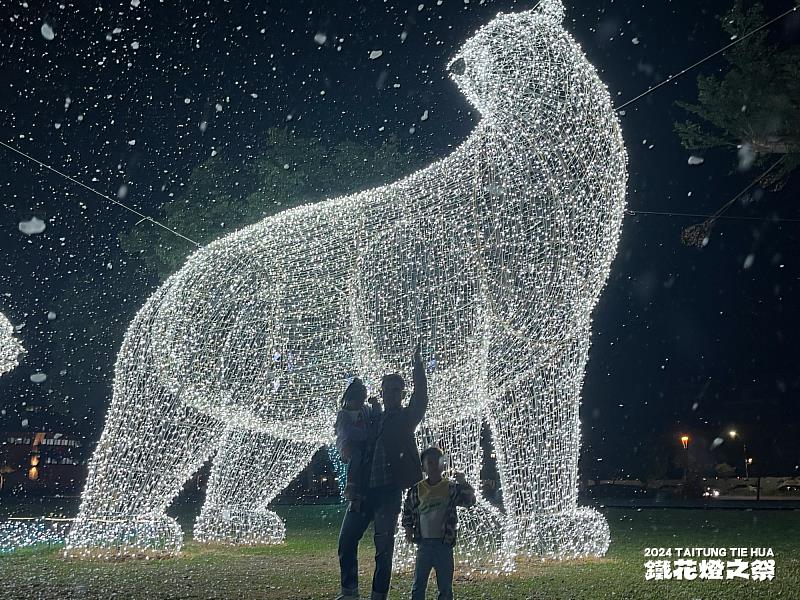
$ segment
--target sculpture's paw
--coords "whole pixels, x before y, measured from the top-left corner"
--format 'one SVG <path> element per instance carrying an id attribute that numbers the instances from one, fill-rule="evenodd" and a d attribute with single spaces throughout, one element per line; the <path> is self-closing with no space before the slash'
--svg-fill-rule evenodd
<path id="1" fill-rule="evenodd" d="M 594 509 L 587 507 L 577 507 L 574 509 L 557 513 L 545 513 L 535 514 L 523 519 L 511 520 L 507 527 L 507 538 L 510 543 L 514 539 L 517 553 L 521 555 L 536 556 L 561 559 L 592 556 L 597 557 L 604 556 L 608 549 L 610 540 L 609 528 L 604 516 Z"/>
<path id="2" fill-rule="evenodd" d="M 509 571 L 513 568 L 513 548 L 504 542 L 503 534 L 506 518 L 501 512 L 483 499 L 479 498 L 477 505 L 469 509 L 459 508 L 458 536 L 453 558 L 462 573 L 475 571 L 495 573 Z M 416 545 L 405 541 L 404 532 L 401 528 L 396 537 L 394 560 L 394 569 L 408 571 L 413 569 L 416 553 Z"/>
<path id="3" fill-rule="evenodd" d="M 64 556 L 77 558 L 92 557 L 112 559 L 131 557 L 155 557 L 176 555 L 181 549 L 183 542 L 183 531 L 174 519 L 163 514 L 132 516 L 110 516 L 90 518 L 79 515 L 74 522 L 66 538 Z"/>
<path id="4" fill-rule="evenodd" d="M 237 545 L 266 545 L 282 543 L 285 537 L 285 525 L 281 518 L 274 512 L 267 510 L 248 510 L 241 508 L 207 508 L 203 507 L 194 527 L 194 539 L 200 542 L 209 543 L 219 543 Z"/>

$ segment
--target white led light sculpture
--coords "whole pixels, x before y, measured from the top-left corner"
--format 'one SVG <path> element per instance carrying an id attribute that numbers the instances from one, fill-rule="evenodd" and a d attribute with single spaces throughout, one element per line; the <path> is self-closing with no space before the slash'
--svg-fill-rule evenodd
<path id="1" fill-rule="evenodd" d="M 7 318 L 0 312 L 0 376 L 14 369 L 18 364 L 19 356 L 25 352 L 23 346 L 14 336 L 14 328 Z"/>
<path id="2" fill-rule="evenodd" d="M 463 513 L 458 560 L 469 565 L 501 569 L 515 553 L 562 557 L 604 554 L 609 542 L 608 527 L 599 512 L 576 506 L 580 392 L 590 336 L 590 315 L 608 274 L 623 217 L 627 155 L 607 89 L 563 25 L 561 2 L 546 0 L 537 10 L 498 16 L 469 39 L 450 65 L 452 77 L 482 117 L 474 132 L 449 156 L 397 182 L 382 187 L 286 211 L 220 239 L 199 250 L 153 294 L 131 323 L 117 360 L 113 399 L 66 550 L 70 554 L 135 554 L 180 548 L 180 529 L 163 512 L 193 472 L 209 457 L 214 459 L 207 497 L 194 531 L 196 539 L 234 543 L 269 543 L 283 540 L 283 522 L 266 506 L 332 437 L 332 424 L 348 375 L 357 374 L 374 387 L 386 372 L 406 372 L 410 349 L 419 336 L 425 341 L 431 403 L 419 435 L 420 445 L 436 442 L 446 450 L 452 466 L 477 485 L 482 459 L 480 433 L 483 420 L 491 424 L 501 477 L 505 516 L 480 498 L 478 507 Z M 409 548 L 398 548 L 398 565 L 409 562 Z"/>

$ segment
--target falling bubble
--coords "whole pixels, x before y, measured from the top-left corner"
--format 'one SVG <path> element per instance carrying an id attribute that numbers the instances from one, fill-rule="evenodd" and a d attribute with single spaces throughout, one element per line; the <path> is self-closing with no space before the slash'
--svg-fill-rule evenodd
<path id="1" fill-rule="evenodd" d="M 18 226 L 19 231 L 27 235 L 33 235 L 41 233 L 46 230 L 46 225 L 44 221 L 34 216 L 29 220 L 20 222 Z"/>
<path id="2" fill-rule="evenodd" d="M 738 169 L 741 171 L 746 171 L 750 169 L 756 158 L 756 154 L 750 144 L 743 144 L 738 150 Z"/>
<path id="3" fill-rule="evenodd" d="M 693 166 L 700 165 L 704 163 L 704 159 L 702 157 L 694 156 L 696 155 L 691 155 L 688 160 L 688 164 Z"/>
<path id="4" fill-rule="evenodd" d="M 370 60 L 374 60 L 381 57 L 383 55 L 383 51 L 381 50 L 374 50 L 370 52 L 369 57 Z"/>
<path id="5" fill-rule="evenodd" d="M 722 437 L 717 437 L 712 441 L 711 448 L 712 450 L 716 448 L 721 445 L 724 441 Z"/>
<path id="6" fill-rule="evenodd" d="M 50 321 L 54 320 L 57 318 L 57 314 L 53 311 L 49 311 L 47 314 L 47 319 Z"/>
<path id="7" fill-rule="evenodd" d="M 46 22 L 41 25 L 41 34 L 46 40 L 51 41 L 54 39 L 55 35 L 53 28 Z"/>
<path id="8" fill-rule="evenodd" d="M 317 32 L 314 37 L 314 41 L 320 46 L 324 45 L 327 40 L 327 35 L 321 32 Z"/>
<path id="9" fill-rule="evenodd" d="M 30 381 L 34 382 L 35 383 L 41 383 L 47 380 L 47 376 L 45 373 L 37 372 L 37 373 L 30 375 Z"/>

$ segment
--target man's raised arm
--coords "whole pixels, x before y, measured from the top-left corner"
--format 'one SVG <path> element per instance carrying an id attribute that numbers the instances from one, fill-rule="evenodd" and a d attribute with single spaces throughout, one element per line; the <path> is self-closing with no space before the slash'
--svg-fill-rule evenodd
<path id="1" fill-rule="evenodd" d="M 407 409 L 412 421 L 415 427 L 423 419 L 428 405 L 428 396 L 427 379 L 423 362 L 421 356 L 421 342 L 418 342 L 412 358 L 413 376 L 412 374 L 414 390 Z"/>

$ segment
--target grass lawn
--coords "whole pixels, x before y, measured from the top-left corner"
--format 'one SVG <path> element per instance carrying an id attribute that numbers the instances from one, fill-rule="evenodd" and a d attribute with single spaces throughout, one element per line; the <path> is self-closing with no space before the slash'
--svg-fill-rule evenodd
<path id="1" fill-rule="evenodd" d="M 461 599 L 521 600 L 526 599 L 717 599 L 800 598 L 800 516 L 797 511 L 757 511 L 658 509 L 606 509 L 613 537 L 609 554 L 602 559 L 552 562 L 520 559 L 516 573 L 497 577 L 456 578 L 456 596 Z M 341 517 L 341 506 L 306 506 L 277 508 L 287 523 L 287 543 L 272 547 L 235 548 L 187 543 L 180 557 L 162 560 L 109 562 L 66 560 L 60 557 L 59 548 L 34 548 L 0 556 L 0 598 L 144 598 L 150 600 L 173 598 L 332 599 L 338 594 L 338 571 L 336 557 L 336 538 Z M 774 581 L 646 581 L 644 575 L 644 547 L 771 547 L 775 554 L 776 567 Z M 363 591 L 369 589 L 372 543 L 367 538 L 362 544 L 361 582 Z M 410 588 L 410 574 L 394 574 L 390 598 L 408 598 Z M 428 597 L 435 598 L 435 583 L 432 576 Z"/>

